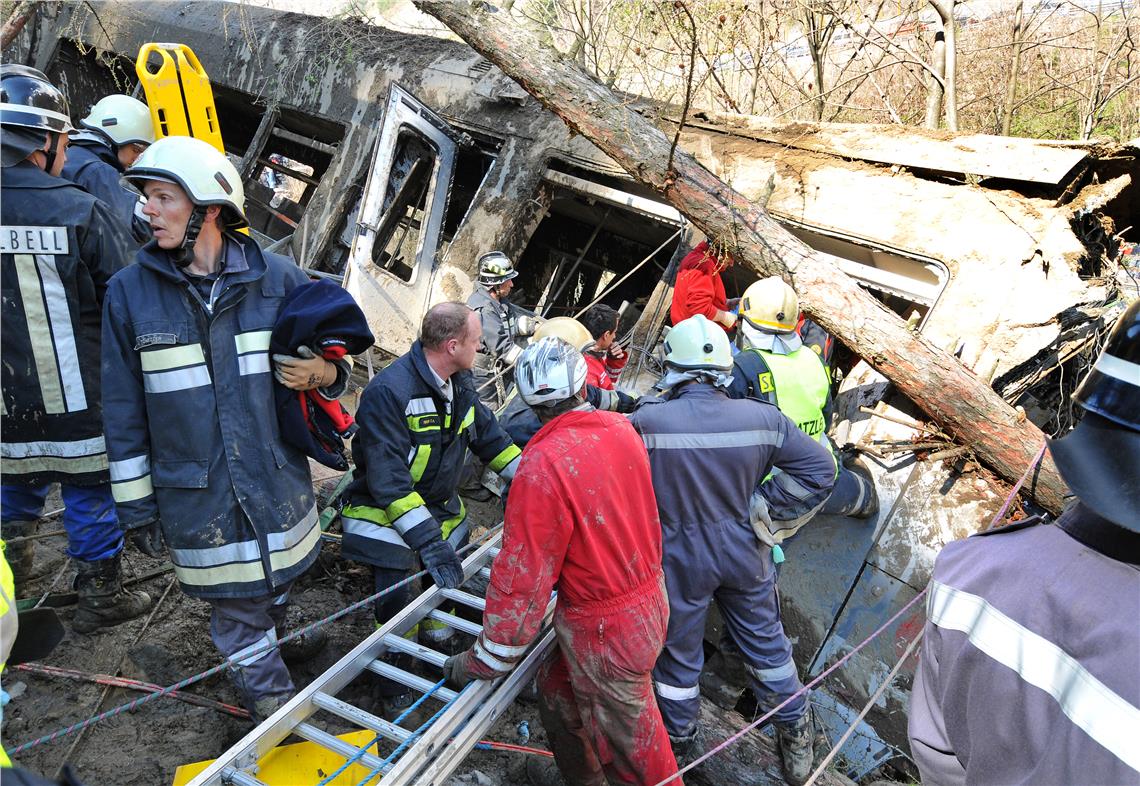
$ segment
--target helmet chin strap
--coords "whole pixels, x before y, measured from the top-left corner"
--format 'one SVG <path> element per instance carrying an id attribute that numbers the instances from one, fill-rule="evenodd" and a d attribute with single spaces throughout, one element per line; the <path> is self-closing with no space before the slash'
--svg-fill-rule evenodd
<path id="1" fill-rule="evenodd" d="M 184 268 L 192 262 L 194 257 L 193 251 L 195 243 L 201 230 L 206 211 L 203 206 L 195 206 L 187 221 L 183 239 L 179 247 L 170 252 L 171 258 L 179 268 Z"/>
<path id="2" fill-rule="evenodd" d="M 45 153 L 46 163 L 44 171 L 51 175 L 57 157 L 57 153 L 59 138 L 59 134 L 54 132 L 48 132 L 48 145 L 47 149 L 42 151 Z"/>

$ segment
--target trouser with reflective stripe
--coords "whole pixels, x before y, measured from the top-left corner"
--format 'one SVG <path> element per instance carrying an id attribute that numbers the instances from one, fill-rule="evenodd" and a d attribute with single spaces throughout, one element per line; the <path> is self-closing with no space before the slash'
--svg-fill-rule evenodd
<path id="1" fill-rule="evenodd" d="M 762 547 L 746 523 L 729 523 L 721 525 L 694 525 L 693 530 L 672 538 L 666 533 L 663 559 L 670 609 L 667 643 L 653 671 L 654 686 L 667 730 L 671 735 L 681 737 L 693 734 L 700 716 L 699 680 L 704 663 L 703 637 L 709 603 L 716 601 L 728 633 L 739 650 L 761 708 L 771 708 L 802 688 L 792 656 L 792 650 L 781 621 L 771 549 Z M 775 714 L 776 723 L 792 723 L 806 712 L 807 698 L 802 695 Z"/>
<path id="2" fill-rule="evenodd" d="M 820 512 L 835 515 L 850 515 L 857 514 L 867 509 L 875 490 L 866 479 L 844 467 L 840 466 L 833 490 L 830 496 L 823 505 Z"/>
<path id="3" fill-rule="evenodd" d="M 113 557 L 123 550 L 123 535 L 119 525 L 109 484 L 88 487 L 61 484 L 61 493 L 64 505 L 63 523 L 68 539 L 68 556 L 85 561 L 97 561 Z M 35 521 L 40 517 L 51 486 L 23 486 L 5 484 L 0 491 L 0 516 L 4 522 Z"/>
<path id="4" fill-rule="evenodd" d="M 656 583 L 652 591 L 624 606 L 575 617 L 556 610 L 554 624 L 558 646 L 539 669 L 538 679 L 540 715 L 559 769 L 568 786 L 596 786 L 657 783 L 677 772 L 677 765 L 653 695 L 651 671 L 664 639 L 668 613 L 668 601 Z"/>
<path id="5" fill-rule="evenodd" d="M 207 599 L 212 608 L 210 630 L 211 638 L 222 655 L 231 660 L 230 674 L 246 708 L 252 711 L 257 700 L 269 696 L 292 695 L 295 686 L 277 648 L 256 655 L 253 651 L 276 641 L 275 618 L 286 607 L 276 601 L 287 596 L 287 587 L 278 594 L 252 598 L 224 598 Z"/>

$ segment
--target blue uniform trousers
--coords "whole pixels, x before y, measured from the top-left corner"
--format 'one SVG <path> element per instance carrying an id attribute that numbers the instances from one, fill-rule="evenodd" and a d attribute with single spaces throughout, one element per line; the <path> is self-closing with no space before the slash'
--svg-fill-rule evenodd
<path id="1" fill-rule="evenodd" d="M 276 626 L 284 622 L 288 598 L 288 588 L 278 595 L 249 598 L 207 598 L 212 608 L 210 628 L 211 638 L 221 654 L 231 660 L 230 674 L 247 709 L 253 710 L 255 701 L 264 697 L 291 695 L 295 690 L 287 667 L 282 659 L 280 649 L 271 649 L 256 655 L 254 651 L 277 640 Z"/>
<path id="2" fill-rule="evenodd" d="M 64 506 L 63 524 L 68 536 L 67 556 L 84 561 L 96 561 L 110 558 L 122 551 L 124 542 L 109 484 L 93 486 L 77 486 L 62 484 L 61 489 Z M 19 521 L 35 521 L 41 516 L 50 485 L 35 486 L 7 485 L 0 487 L 0 518 L 5 523 Z"/>
<path id="3" fill-rule="evenodd" d="M 682 737 L 695 733 L 700 711 L 699 680 L 704 662 L 703 638 L 706 614 L 710 603 L 716 601 L 728 633 L 741 654 L 760 706 L 768 710 L 802 688 L 792 656 L 791 645 L 782 628 L 771 549 L 761 546 L 747 523 L 728 522 L 719 524 L 697 524 L 666 532 L 663 561 L 670 609 L 667 640 L 653 672 L 654 687 L 666 727 L 671 736 Z M 796 722 L 807 709 L 807 695 L 802 695 L 776 713 L 774 720 L 780 724 Z"/>

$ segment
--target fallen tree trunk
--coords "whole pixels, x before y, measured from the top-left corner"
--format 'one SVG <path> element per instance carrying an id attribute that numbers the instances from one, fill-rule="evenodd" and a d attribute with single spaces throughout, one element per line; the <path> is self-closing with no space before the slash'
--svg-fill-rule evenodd
<path id="1" fill-rule="evenodd" d="M 1032 462 L 1045 436 L 953 357 L 907 329 L 904 323 L 832 264 L 781 227 L 763 210 L 721 181 L 682 149 L 672 150 L 671 139 L 606 88 L 489 4 L 415 0 L 416 6 L 440 20 L 570 126 L 611 157 L 639 181 L 653 187 L 711 238 L 724 242 L 733 255 L 761 275 L 779 275 L 797 289 L 803 308 L 813 319 L 868 362 L 958 440 L 973 447 L 979 457 L 1007 480 L 1017 481 Z M 1026 483 L 1027 491 L 1045 508 L 1059 513 L 1066 487 L 1048 454 Z"/>

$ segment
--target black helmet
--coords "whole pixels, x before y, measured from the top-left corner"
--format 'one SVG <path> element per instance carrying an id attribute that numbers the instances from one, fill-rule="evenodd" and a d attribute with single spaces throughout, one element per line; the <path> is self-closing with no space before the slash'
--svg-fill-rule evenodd
<path id="1" fill-rule="evenodd" d="M 1119 318 L 1092 370 L 1074 394 L 1074 398 L 1086 412 L 1080 424 L 1062 440 L 1050 440 L 1049 446 L 1060 473 L 1083 504 L 1102 517 L 1134 532 L 1140 532 L 1140 301 L 1135 301 Z"/>
<path id="2" fill-rule="evenodd" d="M 0 67 L 0 125 L 7 127 L 21 127 L 59 133 L 67 133 L 74 130 L 70 120 L 68 104 L 63 94 L 42 72 L 27 66 L 16 64 L 5 64 Z"/>

